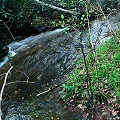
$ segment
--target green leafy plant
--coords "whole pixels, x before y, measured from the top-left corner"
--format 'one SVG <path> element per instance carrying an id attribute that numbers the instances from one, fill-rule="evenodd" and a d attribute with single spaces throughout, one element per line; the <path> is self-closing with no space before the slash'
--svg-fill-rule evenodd
<path id="1" fill-rule="evenodd" d="M 6 23 L 10 30 L 11 28 L 12 32 L 12 33 L 16 33 L 17 31 L 17 30 L 22 33 L 23 31 L 24 29 L 24 31 L 28 30 L 30 26 L 32 21 L 33 21 L 33 17 L 34 18 L 40 13 L 38 13 L 40 10 L 39 6 L 36 5 L 35 1 L 29 0 L 30 1 L 26 0 L 13 0 L 15 1 L 11 0 L 13 1 L 9 0 L 4 0 L 6 1 L 1 0 L 0 3 L 0 19 L 4 22 Z"/>
<path id="2" fill-rule="evenodd" d="M 120 47 L 120 42 L 115 42 L 119 40 L 115 37 L 110 40 L 105 42 L 105 44 L 99 46 L 96 50 L 96 52 L 98 56 L 98 60 L 95 67 L 94 63 L 96 62 L 89 62 L 89 68 L 91 79 L 94 102 L 101 102 L 99 103 L 106 102 L 111 96 L 112 98 L 111 93 L 113 93 L 118 99 L 119 101 L 120 97 L 120 53 L 119 55 Z M 64 95 L 64 100 L 67 102 L 69 102 L 71 98 L 74 99 L 70 96 L 74 96 L 74 97 L 79 95 L 79 101 L 82 98 L 89 100 L 89 97 L 87 93 L 87 86 L 86 82 L 86 78 L 84 74 L 86 73 L 84 64 L 83 59 L 81 59 L 77 61 L 79 62 L 77 64 L 76 62 L 76 67 L 72 74 L 71 73 L 67 83 L 63 85 L 64 90 L 65 88 Z M 89 54 L 87 58 L 86 57 L 87 61 L 91 61 L 93 60 L 95 56 L 91 54 Z M 69 98 L 69 100 L 67 99 L 65 98 Z M 81 68 L 83 69 L 78 69 Z M 80 67 L 81 66 L 83 67 Z"/>

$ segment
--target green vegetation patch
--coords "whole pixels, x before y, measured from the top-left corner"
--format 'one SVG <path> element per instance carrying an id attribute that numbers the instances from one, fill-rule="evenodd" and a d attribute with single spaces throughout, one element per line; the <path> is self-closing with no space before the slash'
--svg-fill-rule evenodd
<path id="1" fill-rule="evenodd" d="M 102 103 L 107 102 L 114 98 L 118 101 L 120 100 L 120 40 L 119 40 L 115 37 L 108 41 L 107 41 L 102 45 L 97 47 L 96 51 L 95 52 L 91 52 L 86 59 L 88 66 L 91 84 L 92 91 L 93 95 L 93 103 Z M 69 80 L 64 84 L 63 85 L 63 89 L 60 93 L 65 103 L 67 103 L 71 101 L 77 101 L 81 102 L 82 100 L 85 104 L 85 102 L 89 102 L 90 98 L 89 93 L 90 93 L 89 82 L 87 85 L 87 79 L 86 70 L 83 59 L 82 59 L 75 63 L 76 67 L 73 71 L 71 75 L 70 73 Z"/>

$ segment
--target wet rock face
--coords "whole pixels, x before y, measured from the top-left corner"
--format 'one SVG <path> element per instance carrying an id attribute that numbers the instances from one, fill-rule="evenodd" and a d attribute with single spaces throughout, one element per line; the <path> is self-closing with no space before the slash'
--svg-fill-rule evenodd
<path id="1" fill-rule="evenodd" d="M 103 10 L 106 11 L 107 11 L 108 8 L 113 9 L 118 8 L 119 4 L 120 6 L 120 1 L 118 0 L 100 0 L 100 4 Z"/>
<path id="2" fill-rule="evenodd" d="M 33 92 L 35 87 L 39 88 L 42 85 L 48 83 L 59 75 L 64 74 L 72 68 L 72 60 L 75 56 L 74 53 L 76 52 L 75 49 L 74 45 L 72 45 L 73 37 L 71 35 L 75 33 L 67 34 L 65 34 L 64 30 L 58 29 L 57 30 L 41 34 L 36 36 L 32 36 L 23 40 L 19 42 L 16 42 L 9 44 L 10 50 L 18 54 L 12 59 L 12 64 L 14 67 L 14 69 L 10 72 L 12 72 L 9 79 L 9 82 L 17 83 L 15 84 L 11 84 L 10 86 L 6 86 L 6 88 L 4 92 L 5 94 L 14 95 L 15 90 L 16 91 L 19 91 L 20 95 L 20 100 L 21 98 L 22 97 L 27 95 L 25 94 L 31 94 L 29 93 Z M 8 62 L 0 71 L 1 73 L 7 70 L 8 67 L 9 69 L 9 64 Z M 34 82 L 34 84 L 28 84 L 20 82 L 21 81 L 25 81 Z M 24 90 L 20 90 L 22 89 L 24 89 Z"/>
<path id="3" fill-rule="evenodd" d="M 115 14 L 117 15 L 110 16 L 103 19 L 102 18 L 94 21 L 90 28 L 90 31 L 86 30 L 82 32 L 81 37 L 81 39 L 85 42 L 83 43 L 87 46 L 85 47 L 90 47 L 88 46 L 87 45 L 88 41 L 91 41 L 94 46 L 97 46 L 104 43 L 105 41 L 110 39 L 114 36 L 116 31 L 119 30 L 120 18 L 120 13 Z M 80 37 L 77 35 L 76 34 L 75 39 L 77 39 Z"/>
<path id="4" fill-rule="evenodd" d="M 7 107 L 5 112 L 4 110 L 3 113 L 5 113 L 6 111 L 7 115 L 2 117 L 2 120 L 35 120 L 29 115 L 23 115 L 20 113 L 18 105 L 19 105 L 18 102 L 12 102 L 14 101 L 10 102 L 9 101 L 9 105 L 8 103 L 3 104 Z"/>
<path id="5" fill-rule="evenodd" d="M 72 69 L 72 60 L 75 59 L 76 53 L 75 55 L 76 52 L 74 44 L 78 44 L 73 39 L 75 32 L 67 34 L 64 31 L 64 29 L 58 29 L 53 31 L 41 34 L 36 36 L 32 36 L 23 40 L 19 42 L 16 42 L 9 44 L 10 50 L 18 54 L 12 59 L 12 64 L 14 68 L 9 76 L 9 78 L 8 83 L 12 82 L 14 84 L 7 85 L 4 91 L 4 98 L 8 98 L 6 100 L 7 102 L 3 101 L 3 108 L 5 115 L 6 115 L 5 120 L 14 120 L 18 119 L 23 120 L 22 116 L 15 112 L 16 110 L 17 112 L 17 108 L 12 102 L 12 107 L 8 105 L 6 109 L 5 107 L 5 103 L 7 104 L 8 100 L 11 98 L 16 101 L 20 101 L 24 99 L 31 94 L 35 92 L 38 93 L 38 90 L 45 84 L 49 83 L 55 79 L 55 78 L 68 72 Z M 9 68 L 9 63 L 4 65 L 0 71 L 1 73 L 5 71 Z M 34 82 L 34 84 L 29 83 L 30 82 Z M 4 80 L 4 76 L 3 78 L 1 77 L 3 81 Z"/>
<path id="6" fill-rule="evenodd" d="M 22 115 L 18 114 L 18 113 L 22 113 L 17 109 L 17 107 L 16 103 L 12 103 L 12 101 L 16 101 L 22 103 L 26 100 L 26 104 L 27 102 L 28 104 L 28 96 L 35 94 L 35 97 L 39 92 L 40 91 L 45 91 L 44 86 L 50 83 L 55 82 L 55 84 L 59 84 L 61 81 L 58 79 L 54 79 L 59 76 L 63 75 L 71 70 L 72 70 L 73 65 L 73 61 L 77 61 L 81 56 L 81 45 L 79 40 L 79 36 L 77 32 L 72 32 L 68 34 L 65 34 L 64 29 L 58 29 L 56 30 L 40 34 L 36 36 L 32 36 L 18 42 L 14 42 L 8 45 L 10 48 L 10 50 L 15 52 L 16 54 L 12 59 L 12 64 L 14 67 L 9 75 L 8 79 L 7 80 L 7 84 L 4 91 L 3 102 L 3 110 L 6 116 L 5 120 L 13 120 L 18 119 L 22 120 L 23 119 Z M 119 18 L 120 14 L 117 14 L 117 15 L 107 19 L 108 20 L 98 20 L 94 21 L 91 27 L 91 39 L 89 34 L 89 30 L 83 31 L 82 32 L 81 39 L 83 39 L 84 50 L 87 52 L 88 48 L 87 43 L 89 39 L 96 45 L 99 43 L 103 43 L 108 39 L 110 39 L 113 35 L 111 28 L 115 30 L 119 29 L 118 24 L 120 23 L 120 19 Z M 47 105 L 46 102 L 48 95 L 43 96 L 39 98 L 33 100 L 29 102 L 33 102 L 30 108 L 39 110 L 44 111 L 43 105 L 46 109 L 46 112 L 50 112 L 48 110 L 49 101 Z M 9 63 L 7 63 L 0 69 L 0 73 L 4 73 L 10 68 Z M 4 76 L 0 76 L 1 81 L 0 88 L 2 85 L 2 83 L 4 79 Z M 50 105 L 52 106 L 56 105 L 52 98 Z M 22 109 L 22 110 L 25 109 L 23 104 L 23 107 L 21 103 Z M 40 104 L 39 109 L 35 108 Z M 28 109 L 29 110 L 25 110 L 29 114 L 30 110 Z M 26 112 L 23 115 L 25 117 Z M 34 114 L 34 111 L 31 112 Z M 56 97 L 58 94 L 57 92 Z M 67 117 L 66 115 L 65 120 Z M 109 19 L 109 24 L 108 22 Z M 59 110 L 59 105 L 58 108 Z M 69 113 L 68 114 L 70 117 Z"/>
<path id="7" fill-rule="evenodd" d="M 10 115 L 10 114 L 6 116 L 4 120 L 35 120 L 29 116 L 26 116 L 18 114 L 14 114 Z"/>

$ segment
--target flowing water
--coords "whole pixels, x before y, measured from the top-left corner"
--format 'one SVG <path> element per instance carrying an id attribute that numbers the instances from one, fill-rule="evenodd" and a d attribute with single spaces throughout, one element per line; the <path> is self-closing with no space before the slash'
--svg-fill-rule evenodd
<path id="1" fill-rule="evenodd" d="M 0 64 L 0 87 L 2 87 L 5 75 L 4 75 L 12 64 L 13 67 L 7 79 L 7 83 L 4 90 L 3 100 L 2 103 L 3 119 L 8 120 L 83 120 L 83 115 L 79 112 L 72 109 L 65 109 L 63 105 L 59 102 L 59 92 L 62 87 L 58 87 L 52 91 L 41 95 L 37 96 L 40 92 L 43 92 L 56 85 L 62 82 L 66 79 L 66 74 L 70 73 L 73 68 L 73 63 L 82 57 L 81 52 L 80 45 L 78 37 L 77 32 L 71 32 L 67 34 L 65 33 L 65 29 L 58 29 L 56 30 L 29 37 L 23 40 L 9 44 L 10 52 L 11 56 L 10 58 L 6 56 Z M 91 31 L 92 39 L 89 35 L 89 31 L 84 31 L 81 39 L 83 39 L 85 43 L 88 41 L 88 37 L 94 44 L 98 44 L 98 42 L 103 43 L 106 39 L 110 39 L 113 35 L 107 33 L 111 33 L 111 29 L 107 22 L 107 21 L 97 20 L 99 21 L 95 21 L 91 27 Z M 114 18 L 111 23 L 111 24 L 114 29 L 119 29 L 118 25 L 120 21 L 119 17 Z M 84 50 L 86 51 L 89 49 L 85 45 Z M 90 119 L 89 115 L 86 120 Z"/>
<path id="2" fill-rule="evenodd" d="M 1 73 L 5 72 L 9 69 L 10 65 L 10 64 L 14 66 L 8 78 L 7 83 L 7 84 L 4 91 L 5 95 L 2 97 L 4 98 L 3 103 L 3 113 L 8 117 L 4 118 L 9 120 L 12 114 L 13 118 L 10 119 L 39 119 L 42 120 L 47 119 L 45 120 L 56 119 L 61 119 L 70 118 L 72 119 L 74 115 L 70 116 L 72 111 L 71 111 L 67 113 L 63 106 L 58 102 L 59 94 L 59 88 L 54 91 L 37 97 L 37 93 L 48 90 L 50 87 L 58 84 L 64 80 L 61 76 L 72 70 L 72 63 L 76 58 L 76 50 L 73 44 L 73 36 L 74 32 L 70 34 L 66 34 L 63 29 L 57 29 L 57 30 L 41 34 L 36 36 L 32 36 L 23 40 L 9 44 L 9 47 L 12 52 L 12 62 L 10 63 L 9 59 L 10 58 L 6 57 L 1 66 L 4 65 L 1 69 Z M 1 75 L 2 80 L 4 79 L 3 75 L 2 77 Z M 80 116 L 80 114 L 77 115 Z"/>

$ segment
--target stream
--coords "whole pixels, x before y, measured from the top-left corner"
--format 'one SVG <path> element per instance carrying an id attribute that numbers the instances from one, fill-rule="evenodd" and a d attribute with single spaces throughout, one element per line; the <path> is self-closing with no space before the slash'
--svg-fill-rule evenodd
<path id="1" fill-rule="evenodd" d="M 59 92 L 61 89 L 61 87 L 58 87 L 52 91 L 38 96 L 37 95 L 62 82 L 67 78 L 66 76 L 72 71 L 74 67 L 73 63 L 82 57 L 78 34 L 76 31 L 66 33 L 66 28 L 62 29 L 57 29 L 53 31 L 49 31 L 35 36 L 31 36 L 25 39 L 19 41 L 13 42 L 8 45 L 9 49 L 9 53 L 12 57 L 10 59 L 7 55 L 0 63 L 0 86 L 1 88 L 5 77 L 4 73 L 6 73 L 12 64 L 13 67 L 7 79 L 7 82 L 5 87 L 3 96 L 2 105 L 3 119 L 6 120 L 83 120 L 83 115 L 79 111 L 75 111 L 71 109 L 64 108 L 63 104 L 60 103 L 59 98 Z M 87 45 L 88 37 L 94 45 L 98 45 L 109 39 L 113 37 L 113 29 L 118 31 L 120 22 L 120 13 L 104 20 L 95 20 L 91 26 L 91 37 L 89 38 L 89 30 L 82 31 L 81 39 L 83 39 L 84 43 L 84 50 L 87 54 L 88 49 Z M 84 120 L 90 120 L 90 116 L 89 116 Z M 107 23 L 109 19 L 109 24 Z"/>

